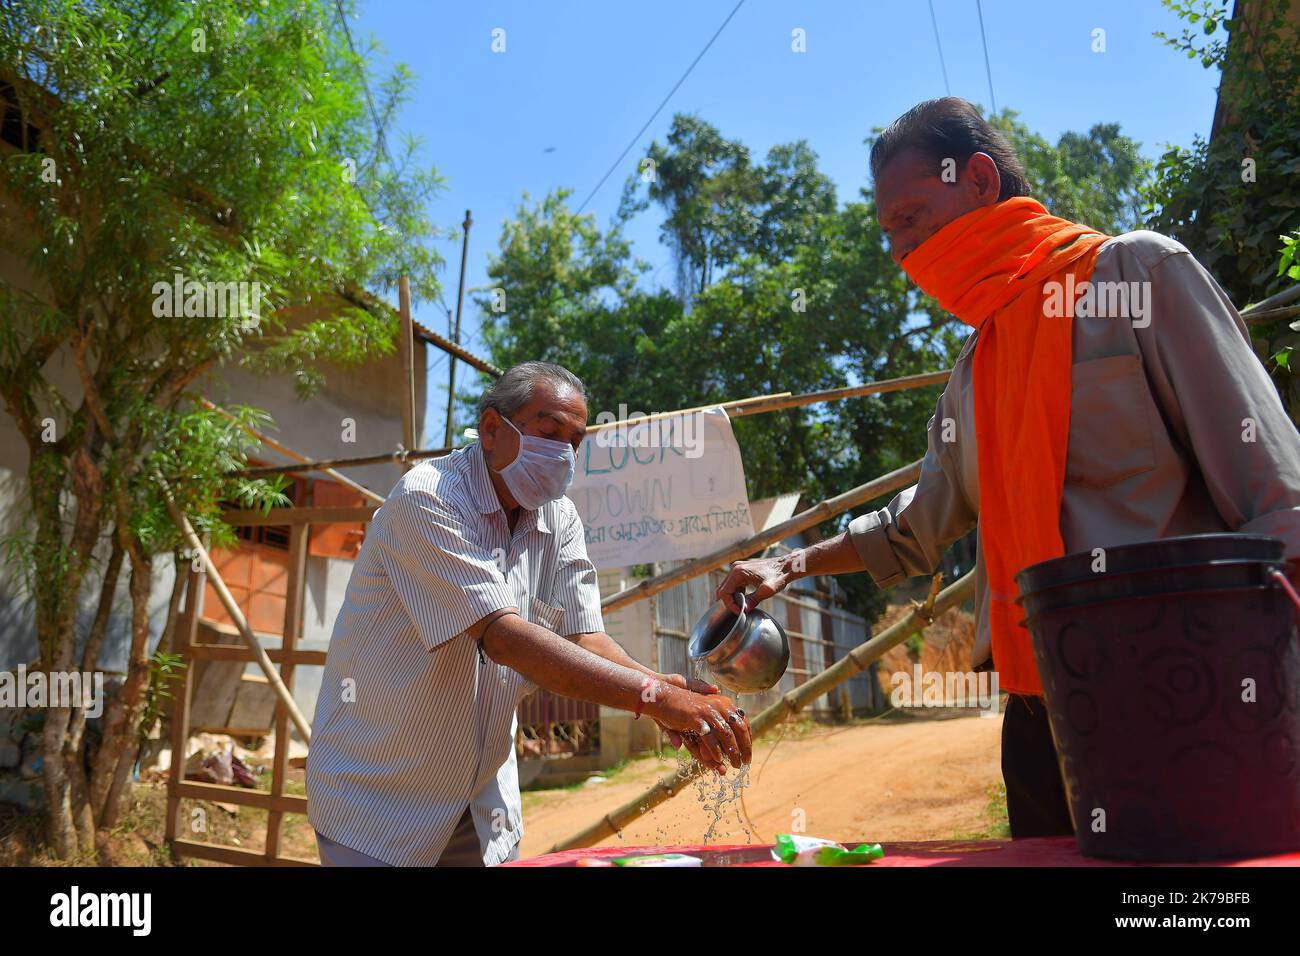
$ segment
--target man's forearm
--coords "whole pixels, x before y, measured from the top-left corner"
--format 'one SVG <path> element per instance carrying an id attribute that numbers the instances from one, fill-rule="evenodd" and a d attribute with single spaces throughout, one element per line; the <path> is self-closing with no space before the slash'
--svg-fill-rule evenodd
<path id="1" fill-rule="evenodd" d="M 635 710 L 642 701 L 647 672 L 599 656 L 541 626 L 524 621 L 516 614 L 508 614 L 492 622 L 485 631 L 482 639 L 485 653 L 496 662 L 512 668 L 537 685 L 558 694 L 626 710 Z M 646 713 L 654 711 L 655 700 L 644 704 Z M 650 697 L 662 699 L 663 691 L 657 687 Z"/>
<path id="2" fill-rule="evenodd" d="M 794 550 L 780 558 L 782 572 L 792 581 L 805 577 L 854 573 L 867 570 L 847 531 L 809 547 Z"/>
<path id="3" fill-rule="evenodd" d="M 638 671 L 649 676 L 657 676 L 657 672 L 635 660 L 614 639 L 604 632 L 592 632 L 578 635 L 573 639 L 580 647 L 604 659 Z"/>

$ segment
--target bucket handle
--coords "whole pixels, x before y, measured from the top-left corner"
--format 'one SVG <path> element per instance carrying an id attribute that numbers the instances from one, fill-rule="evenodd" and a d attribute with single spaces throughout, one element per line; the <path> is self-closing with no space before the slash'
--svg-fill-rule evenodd
<path id="1" fill-rule="evenodd" d="M 1282 571 L 1274 569 L 1270 574 L 1281 586 L 1291 601 L 1296 607 L 1298 615 L 1300 615 L 1300 596 Z"/>

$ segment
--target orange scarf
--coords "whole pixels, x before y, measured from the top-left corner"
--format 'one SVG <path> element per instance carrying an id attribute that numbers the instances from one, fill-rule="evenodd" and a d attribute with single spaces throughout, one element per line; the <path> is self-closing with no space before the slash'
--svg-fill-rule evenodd
<path id="1" fill-rule="evenodd" d="M 990 589 L 989 609 L 993 660 L 1002 689 L 1024 694 L 1043 694 L 1028 632 L 1021 627 L 1014 574 L 1028 565 L 1064 554 L 1060 520 L 1070 420 L 1073 304 L 1063 292 L 1091 279 L 1098 248 L 1108 237 L 1086 227 L 1052 216 L 1034 199 L 1017 197 L 970 212 L 947 224 L 902 260 L 903 271 L 944 309 L 980 331 L 972 358 L 979 487 L 980 538 Z M 1064 314 L 1047 310 L 1062 303 Z"/>

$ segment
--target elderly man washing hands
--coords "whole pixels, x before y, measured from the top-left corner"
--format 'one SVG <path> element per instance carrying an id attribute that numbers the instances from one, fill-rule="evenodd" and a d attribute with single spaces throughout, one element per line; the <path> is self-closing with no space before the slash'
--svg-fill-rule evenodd
<path id="1" fill-rule="evenodd" d="M 563 695 L 647 715 L 705 765 L 720 773 L 751 761 L 751 736 L 744 714 L 714 686 L 677 675 L 661 675 L 636 662 L 604 632 L 596 570 L 588 558 L 582 522 L 564 493 L 572 478 L 588 415 L 584 386 L 571 372 L 550 363 L 528 362 L 509 369 L 479 400 L 479 440 L 449 455 L 422 463 L 403 476 L 374 517 L 354 566 L 329 647 L 307 766 L 308 813 L 325 865 L 390 865 L 489 866 L 517 858 L 523 828 L 515 749 L 517 703 L 538 686 Z"/>

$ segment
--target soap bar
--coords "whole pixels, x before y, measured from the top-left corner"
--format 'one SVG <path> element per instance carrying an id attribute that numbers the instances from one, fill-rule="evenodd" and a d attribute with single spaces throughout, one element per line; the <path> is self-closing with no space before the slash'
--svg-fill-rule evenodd
<path id="1" fill-rule="evenodd" d="M 667 853 L 642 856 L 617 858 L 613 861 L 616 866 L 627 867 L 701 867 L 703 862 L 701 858 L 678 853 Z"/>

